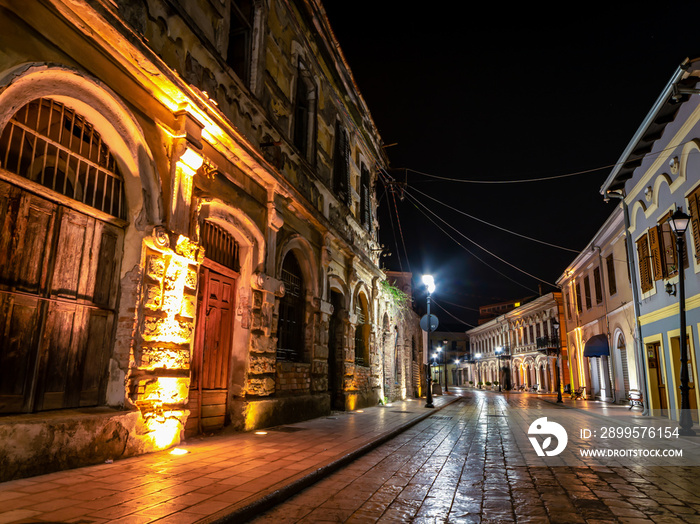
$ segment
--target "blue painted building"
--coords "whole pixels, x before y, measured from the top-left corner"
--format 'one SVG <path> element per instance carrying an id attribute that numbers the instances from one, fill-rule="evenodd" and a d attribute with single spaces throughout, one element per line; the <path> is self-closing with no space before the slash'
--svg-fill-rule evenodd
<path id="1" fill-rule="evenodd" d="M 677 419 L 680 406 L 680 326 L 678 286 L 679 266 L 685 277 L 690 399 L 693 419 L 697 424 L 700 401 L 697 366 L 700 342 L 700 167 L 700 59 L 685 61 L 676 71 L 637 131 L 600 190 L 606 199 L 619 200 L 623 208 L 627 233 L 627 248 L 637 321 L 637 345 L 635 351 L 640 363 L 639 369 L 644 401 L 653 414 Z M 677 207 L 691 215 L 691 222 L 685 234 L 685 255 L 678 258 L 675 237 L 667 220 Z"/>

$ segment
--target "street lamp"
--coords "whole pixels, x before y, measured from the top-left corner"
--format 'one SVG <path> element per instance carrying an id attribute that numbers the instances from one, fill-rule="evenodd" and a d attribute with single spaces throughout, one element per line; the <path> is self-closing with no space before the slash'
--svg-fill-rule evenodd
<path id="1" fill-rule="evenodd" d="M 669 224 L 676 236 L 678 279 L 679 308 L 680 324 L 680 348 L 681 370 L 680 369 L 681 393 L 680 434 L 686 436 L 694 436 L 695 432 L 692 428 L 692 420 L 690 411 L 689 392 L 688 353 L 687 353 L 685 299 L 684 268 L 683 262 L 684 248 L 684 235 L 689 223 L 690 217 L 681 210 L 681 208 L 677 208 L 669 220 Z"/>
<path id="2" fill-rule="evenodd" d="M 481 380 L 480 360 L 483 354 L 479 353 L 475 353 L 475 358 L 477 361 L 476 365 L 477 369 L 477 385 L 480 390 L 481 386 L 480 387 Z"/>
<path id="3" fill-rule="evenodd" d="M 447 346 L 448 342 L 447 340 L 443 340 L 443 347 L 445 350 L 445 352 L 443 356 L 443 366 L 445 378 L 444 377 L 445 383 L 445 393 L 449 393 L 448 385 L 447 372 L 446 364 L 447 358 Z"/>
<path id="4" fill-rule="evenodd" d="M 557 366 L 557 403 L 563 403 L 562 395 L 561 390 L 561 376 L 562 372 L 561 359 L 561 352 L 559 332 L 559 328 L 560 324 L 556 317 L 554 317 L 551 322 L 553 333 L 554 343 L 556 352 Z"/>
<path id="5" fill-rule="evenodd" d="M 499 362 L 499 392 L 502 392 L 503 371 L 502 356 L 504 350 L 501 346 L 497 346 L 495 350 L 496 357 L 498 358 Z"/>
<path id="6" fill-rule="evenodd" d="M 422 283 L 426 286 L 428 292 L 427 299 L 427 322 L 428 346 L 427 352 L 431 347 L 431 323 L 430 310 L 431 296 L 435 289 L 435 285 L 434 278 L 430 275 L 422 275 Z M 426 396 L 426 401 L 425 408 L 434 408 L 432 393 L 432 381 L 430 366 L 428 364 L 427 375 L 427 380 L 428 384 Z"/>

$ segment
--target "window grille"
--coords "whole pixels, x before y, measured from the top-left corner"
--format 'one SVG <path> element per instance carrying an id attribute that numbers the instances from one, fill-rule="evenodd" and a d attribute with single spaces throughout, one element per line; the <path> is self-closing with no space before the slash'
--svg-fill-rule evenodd
<path id="1" fill-rule="evenodd" d="M 239 245 L 229 233 L 219 226 L 206 220 L 202 225 L 201 232 L 201 243 L 205 250 L 206 257 L 235 271 L 239 271 L 240 267 L 239 262 Z"/>
<path id="2" fill-rule="evenodd" d="M 25 105 L 11 118 L 0 137 L 0 160 L 4 169 L 35 182 L 56 192 L 116 217 L 125 219 L 125 200 L 123 194 L 123 182 L 115 158 L 94 127 L 81 115 L 57 101 L 41 97 Z"/>
<path id="3" fill-rule="evenodd" d="M 355 364 L 363 366 L 367 365 L 364 358 L 366 350 L 364 331 L 365 331 L 366 318 L 363 310 L 359 307 L 356 308 L 357 322 L 355 329 Z"/>
<path id="4" fill-rule="evenodd" d="M 278 323 L 278 339 L 277 360 L 299 362 L 303 354 L 303 330 L 305 307 L 303 280 L 300 267 L 296 258 L 292 252 L 285 257 L 281 274 L 281 279 L 285 286 L 285 294 L 280 300 Z"/>

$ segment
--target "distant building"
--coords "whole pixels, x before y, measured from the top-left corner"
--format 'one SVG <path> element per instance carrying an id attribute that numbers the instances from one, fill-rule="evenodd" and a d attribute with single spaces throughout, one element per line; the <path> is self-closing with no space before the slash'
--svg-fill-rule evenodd
<path id="1" fill-rule="evenodd" d="M 637 372 L 635 350 L 635 318 L 626 251 L 627 239 L 624 226 L 622 209 L 617 207 L 586 247 L 574 260 L 557 282 L 562 289 L 566 322 L 566 333 L 573 389 L 585 388 L 582 393 L 586 398 L 626 404 L 631 389 L 639 392 L 640 388 Z"/>
<path id="2" fill-rule="evenodd" d="M 437 331 L 432 333 L 431 338 L 432 349 L 429 353 L 429 362 L 431 366 L 431 376 L 435 381 L 440 383 L 444 389 L 445 383 L 445 375 L 447 378 L 447 386 L 459 385 L 463 385 L 463 375 L 457 371 L 460 369 L 460 364 L 467 354 L 467 338 L 464 332 L 451 332 Z M 441 348 L 439 352 L 437 348 Z"/>
<path id="3" fill-rule="evenodd" d="M 479 306 L 479 313 L 478 324 L 481 325 L 522 305 L 533 299 L 535 297 L 527 297 L 522 299 L 511 301 L 507 301 Z"/>
<path id="4" fill-rule="evenodd" d="M 563 316 L 561 292 L 553 292 L 537 298 L 466 332 L 469 342 L 472 379 L 477 386 L 480 382 L 483 387 L 492 387 L 500 385 L 501 389 L 534 391 L 544 393 L 556 393 L 557 375 L 559 373 L 562 390 L 570 383 L 567 359 L 567 349 L 566 340 L 561 335 Z"/>

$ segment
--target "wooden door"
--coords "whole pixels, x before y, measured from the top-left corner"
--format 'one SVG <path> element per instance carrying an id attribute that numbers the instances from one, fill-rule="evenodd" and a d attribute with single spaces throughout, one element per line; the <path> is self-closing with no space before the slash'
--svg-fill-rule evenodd
<path id="1" fill-rule="evenodd" d="M 121 229 L 8 184 L 0 181 L 0 316 L 0 413 L 26 412 L 97 405 L 102 397 L 112 338 L 122 236 Z"/>
<path id="2" fill-rule="evenodd" d="M 661 414 L 666 415 L 666 411 L 668 407 L 666 396 L 666 389 L 663 365 L 660 359 L 660 343 L 647 344 L 647 354 L 649 373 L 649 387 L 652 404 L 651 408 L 661 410 Z"/>
<path id="3" fill-rule="evenodd" d="M 190 435 L 223 428 L 226 418 L 226 403 L 228 392 L 229 368 L 232 345 L 235 277 L 222 275 L 203 266 L 201 273 L 197 325 L 191 369 L 191 382 L 188 408 L 191 412 L 187 422 L 186 433 Z"/>
<path id="4" fill-rule="evenodd" d="M 676 383 L 675 394 L 676 408 L 681 410 L 681 380 L 680 376 L 681 372 L 680 341 L 680 337 L 671 337 L 671 361 Z M 692 418 L 696 423 L 698 419 L 697 402 L 695 386 L 696 379 L 693 365 L 692 350 L 689 338 L 686 336 L 686 343 L 688 360 L 689 394 L 689 401 Z"/>

